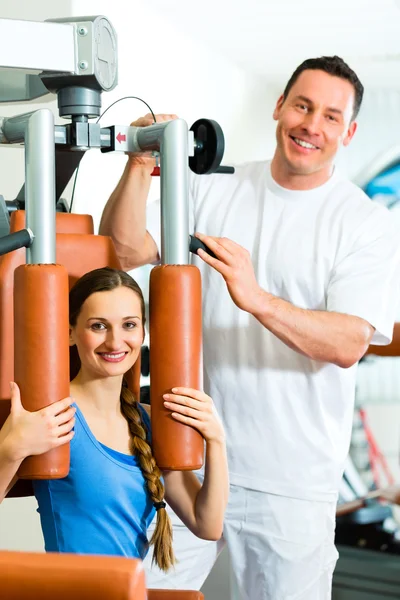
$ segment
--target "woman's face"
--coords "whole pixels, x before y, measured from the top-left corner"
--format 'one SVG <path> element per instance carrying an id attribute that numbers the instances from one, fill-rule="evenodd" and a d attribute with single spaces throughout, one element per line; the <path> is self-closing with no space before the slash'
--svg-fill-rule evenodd
<path id="1" fill-rule="evenodd" d="M 139 296 L 129 288 L 121 286 L 110 291 L 97 292 L 88 297 L 82 306 L 75 326 L 70 328 L 70 345 L 76 344 L 84 374 L 97 378 L 119 376 L 127 372 L 137 359 L 144 337 L 143 318 Z"/>

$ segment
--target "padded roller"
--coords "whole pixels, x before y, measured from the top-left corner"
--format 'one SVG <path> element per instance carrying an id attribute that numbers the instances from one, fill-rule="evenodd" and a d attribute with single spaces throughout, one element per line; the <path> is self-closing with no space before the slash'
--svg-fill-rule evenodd
<path id="1" fill-rule="evenodd" d="M 0 580 L 1 598 L 5 600 L 24 600 L 29 599 L 54 600 L 146 600 L 145 577 L 142 562 L 137 559 L 128 559 L 124 557 L 87 556 L 61 553 L 48 553 L 0 552 Z"/>
<path id="2" fill-rule="evenodd" d="M 50 264 L 32 265 L 20 265 L 14 272 L 14 377 L 21 390 L 21 397 L 24 408 L 31 411 L 36 411 L 61 399 L 69 396 L 69 332 L 68 299 L 68 274 L 63 266 Z M 55 479 L 65 477 L 69 471 L 69 443 L 41 455 L 29 457 L 22 462 L 17 476 L 24 479 Z"/>
<path id="3" fill-rule="evenodd" d="M 203 464 L 204 440 L 200 433 L 192 427 L 177 422 L 171 416 L 171 412 L 163 406 L 163 394 L 171 391 L 172 387 L 181 386 L 201 389 L 202 347 L 201 276 L 197 267 L 190 265 L 164 265 L 153 268 L 150 275 L 150 388 L 153 452 L 158 465 L 161 469 L 176 470 L 192 470 L 200 468 Z"/>

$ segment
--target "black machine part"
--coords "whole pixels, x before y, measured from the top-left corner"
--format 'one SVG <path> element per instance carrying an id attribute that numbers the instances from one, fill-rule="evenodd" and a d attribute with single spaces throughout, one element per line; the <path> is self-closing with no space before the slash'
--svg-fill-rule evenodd
<path id="1" fill-rule="evenodd" d="M 194 236 L 189 235 L 189 251 L 193 253 L 193 254 L 197 254 L 197 250 L 201 249 L 207 253 L 213 258 L 217 258 L 215 254 L 199 239 Z"/>
<path id="2" fill-rule="evenodd" d="M 24 229 L 4 236 L 0 238 L 0 256 L 4 254 L 8 253 L 23 247 L 29 248 L 33 241 L 33 235 L 31 231 L 27 229 Z"/>
<path id="3" fill-rule="evenodd" d="M 148 377 L 150 374 L 150 354 L 149 347 L 147 346 L 142 346 L 141 349 L 141 375 L 144 377 Z"/>
<path id="4" fill-rule="evenodd" d="M 189 166 L 192 171 L 197 174 L 202 175 L 218 172 L 227 173 L 227 168 L 229 173 L 234 172 L 232 167 L 220 167 L 224 152 L 225 147 L 223 131 L 219 124 L 214 120 L 202 118 L 196 121 L 189 130 L 194 133 L 195 145 L 194 156 L 189 158 Z"/>

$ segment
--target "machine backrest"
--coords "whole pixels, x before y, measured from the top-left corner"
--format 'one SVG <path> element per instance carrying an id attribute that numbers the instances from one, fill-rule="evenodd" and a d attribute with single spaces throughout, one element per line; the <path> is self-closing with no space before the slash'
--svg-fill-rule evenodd
<path id="1" fill-rule="evenodd" d="M 56 213 L 56 257 L 57 263 L 65 266 L 69 274 L 70 287 L 75 283 L 77 279 L 90 270 L 106 266 L 114 268 L 120 268 L 120 264 L 111 238 L 103 236 L 93 235 L 93 221 L 92 216 L 62 213 Z M 14 377 L 14 330 L 13 305 L 14 271 L 20 265 L 25 263 L 26 249 L 22 248 L 0 257 L 0 429 L 9 413 L 10 407 L 10 383 Z M 129 386 L 139 399 L 140 393 L 140 360 L 138 360 L 127 377 Z M 17 231 L 25 226 L 25 220 L 24 211 L 15 211 L 11 219 L 11 232 Z M 20 481 L 9 496 L 31 495 L 32 491 L 29 482 Z M 70 226 L 71 233 L 67 231 Z"/>
<path id="2" fill-rule="evenodd" d="M 0 552 L 0 582 L 1 598 L 5 600 L 101 600 L 146 600 L 145 577 L 141 560 L 119 557 L 91 556 L 58 553 L 50 553 Z"/>
<path id="3" fill-rule="evenodd" d="M 69 233 L 94 234 L 94 230 L 93 219 L 91 215 L 85 215 L 70 213 L 56 213 L 56 229 L 57 233 Z M 10 220 L 10 234 L 25 228 L 25 211 L 20 210 L 12 212 Z"/>

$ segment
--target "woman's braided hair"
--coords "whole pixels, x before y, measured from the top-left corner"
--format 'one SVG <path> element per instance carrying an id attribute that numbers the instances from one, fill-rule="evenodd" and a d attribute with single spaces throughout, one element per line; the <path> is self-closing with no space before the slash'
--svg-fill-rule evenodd
<path id="1" fill-rule="evenodd" d="M 165 494 L 164 486 L 161 480 L 161 473 L 152 454 L 152 449 L 148 440 L 146 428 L 138 402 L 133 393 L 127 386 L 123 383 L 120 397 L 122 414 L 128 422 L 132 454 L 137 457 L 141 471 L 145 480 L 149 496 L 154 504 L 162 502 Z M 123 271 L 106 267 L 88 272 L 77 281 L 70 291 L 69 302 L 69 320 L 71 326 L 75 326 L 82 306 L 87 298 L 94 293 L 104 291 L 110 291 L 121 286 L 129 288 L 140 298 L 143 328 L 145 323 L 145 305 L 142 291 L 133 278 Z M 157 509 L 157 518 L 156 527 L 149 543 L 154 546 L 153 561 L 164 571 L 168 571 L 175 563 L 175 559 L 172 544 L 172 528 L 170 519 L 163 505 Z M 76 346 L 72 346 L 70 350 L 70 380 L 75 379 L 80 369 L 80 362 Z"/>

